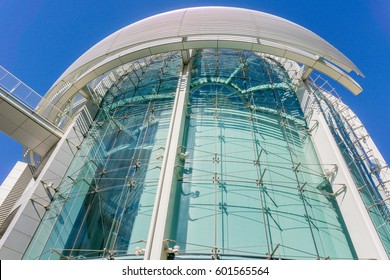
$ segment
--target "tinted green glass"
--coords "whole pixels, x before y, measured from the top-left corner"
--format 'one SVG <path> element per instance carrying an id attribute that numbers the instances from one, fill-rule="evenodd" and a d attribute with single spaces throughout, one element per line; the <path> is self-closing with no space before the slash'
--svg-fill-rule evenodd
<path id="1" fill-rule="evenodd" d="M 174 98 L 181 66 L 181 57 L 175 52 L 135 61 L 128 72 L 123 74 L 107 92 L 100 105 L 100 109 L 95 120 L 71 165 L 50 208 L 46 214 L 24 258 L 38 258 L 51 259 L 108 257 L 115 252 L 115 257 L 142 258 L 134 255 L 136 246 L 145 246 L 139 242 L 147 239 L 151 215 L 160 172 L 161 162 L 159 155 L 165 146 Z"/>
<path id="2" fill-rule="evenodd" d="M 190 155 L 182 169 L 182 178 L 179 183 L 174 229 L 171 237 L 180 247 L 182 252 L 177 258 L 201 258 L 210 259 L 213 255 L 224 259 L 251 258 L 269 258 L 298 259 L 339 258 L 346 259 L 356 257 L 336 202 L 331 194 L 332 190 L 328 181 L 324 179 L 322 170 L 309 137 L 305 121 L 294 90 L 284 69 L 270 58 L 244 51 L 222 50 L 201 50 L 196 53 L 192 65 L 192 75 L 186 132 L 185 149 Z"/>

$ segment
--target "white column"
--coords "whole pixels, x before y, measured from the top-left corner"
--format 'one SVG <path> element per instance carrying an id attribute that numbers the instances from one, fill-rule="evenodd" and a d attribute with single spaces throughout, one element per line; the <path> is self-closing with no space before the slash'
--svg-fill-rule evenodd
<path id="1" fill-rule="evenodd" d="M 175 192 L 176 192 L 177 174 L 176 169 L 179 162 L 178 156 L 181 151 L 180 146 L 181 146 L 184 130 L 186 115 L 190 76 L 190 66 L 184 63 L 176 93 L 168 135 L 161 170 L 151 222 L 145 253 L 145 259 L 166 259 L 166 254 L 164 251 L 164 240 L 169 237 L 170 224 L 172 216 Z"/>
<path id="2" fill-rule="evenodd" d="M 318 127 L 312 131 L 312 139 L 318 158 L 323 165 L 335 164 L 338 168 L 338 172 L 332 183 L 334 193 L 342 186 L 347 186 L 343 194 L 336 197 L 338 203 L 354 247 L 359 259 L 388 259 L 387 255 L 379 237 L 368 213 L 360 196 L 358 189 L 354 181 L 347 165 L 335 141 L 323 115 L 317 111 L 314 111 L 309 127 L 318 121 Z M 305 87 L 309 91 L 309 85 Z M 306 89 L 303 86 L 301 90 Z"/>

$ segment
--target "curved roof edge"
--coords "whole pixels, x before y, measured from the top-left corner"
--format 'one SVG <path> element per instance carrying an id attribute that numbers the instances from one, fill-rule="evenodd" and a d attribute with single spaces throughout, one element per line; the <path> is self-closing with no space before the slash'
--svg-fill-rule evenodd
<path id="1" fill-rule="evenodd" d="M 276 16 L 257 11 L 239 8 L 225 7 L 198 7 L 171 11 L 153 16 L 134 23 L 123 28 L 107 37 L 92 47 L 74 62 L 53 85 L 46 95 L 50 99 L 57 99 L 60 106 L 87 83 L 105 72 L 123 64 L 139 58 L 170 51 L 185 50 L 200 48 L 228 48 L 250 50 L 273 55 L 293 60 L 324 73 L 344 86 L 354 94 L 358 94 L 363 90 L 346 72 L 355 71 L 358 75 L 363 75 L 357 67 L 342 53 L 319 36 L 307 29 L 292 22 Z"/>

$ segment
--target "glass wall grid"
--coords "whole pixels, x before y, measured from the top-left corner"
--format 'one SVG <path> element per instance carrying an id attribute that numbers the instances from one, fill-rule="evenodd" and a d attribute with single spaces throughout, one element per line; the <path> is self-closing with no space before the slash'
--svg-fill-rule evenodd
<path id="1" fill-rule="evenodd" d="M 191 84 L 184 146 L 189 155 L 182 168 L 182 175 L 178 183 L 175 216 L 171 238 L 181 247 L 180 259 L 216 259 L 264 258 L 299 259 L 346 259 L 357 258 L 331 188 L 330 182 L 326 180 L 312 145 L 298 100 L 285 70 L 274 60 L 248 51 L 220 50 L 198 50 L 193 59 Z"/>
<path id="2" fill-rule="evenodd" d="M 316 156 L 299 102 L 284 68 L 271 58 L 248 51 L 205 49 L 194 52 L 191 66 L 191 81 L 182 151 L 189 153 L 189 158 L 182 161 L 176 170 L 178 177 L 176 193 L 170 200 L 174 211 L 169 238 L 182 249 L 176 259 L 234 259 L 257 258 L 306 259 L 344 259 L 357 258 L 329 183 L 324 177 L 323 171 Z M 101 109 L 67 172 L 56 196 L 35 235 L 25 255 L 27 259 L 119 258 L 134 259 L 143 257 L 135 254 L 136 247 L 146 248 L 144 242 L 148 236 L 149 226 L 172 109 L 182 61 L 179 53 L 168 53 L 147 58 L 122 66 L 90 83 L 88 88 L 94 88 L 93 97 L 100 105 Z"/>
<path id="3" fill-rule="evenodd" d="M 143 67 L 134 67 L 118 79 L 106 93 L 101 103 L 99 112 L 65 176 L 54 199 L 34 237 L 24 258 L 58 259 L 111 258 L 115 253 L 115 257 L 143 258 L 135 255 L 135 247 L 143 246 L 148 234 L 150 220 L 160 173 L 161 159 L 165 145 L 175 93 L 181 68 L 181 58 L 178 53 L 169 53 L 151 57 L 133 63 Z"/>

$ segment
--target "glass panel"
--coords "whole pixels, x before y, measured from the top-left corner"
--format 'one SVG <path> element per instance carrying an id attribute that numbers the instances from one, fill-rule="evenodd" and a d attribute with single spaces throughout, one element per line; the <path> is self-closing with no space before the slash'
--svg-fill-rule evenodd
<path id="1" fill-rule="evenodd" d="M 147 238 L 161 166 L 161 155 L 165 146 L 178 79 L 181 68 L 181 56 L 177 53 L 169 53 L 151 57 L 134 62 L 123 75 L 111 84 L 100 105 L 100 109 L 96 118 L 71 165 L 50 208 L 47 212 L 24 258 L 56 259 L 79 258 L 79 259 L 104 257 L 143 258 L 135 255 L 136 246 L 145 247 L 143 243 Z M 102 89 L 102 84 L 109 80 L 100 77 L 95 88 Z M 112 78 L 109 74 L 104 77 Z"/>
<path id="2" fill-rule="evenodd" d="M 175 258 L 186 259 L 201 259 L 220 258 L 224 259 L 255 258 L 308 259 L 331 258 L 351 259 L 356 256 L 330 185 L 324 178 L 323 172 L 311 143 L 306 124 L 296 95 L 285 71 L 277 62 L 268 57 L 245 51 L 223 50 L 198 50 L 193 60 L 186 136 L 182 148 L 191 155 L 183 164 L 179 184 L 171 239 L 180 245 L 181 253 Z"/>

